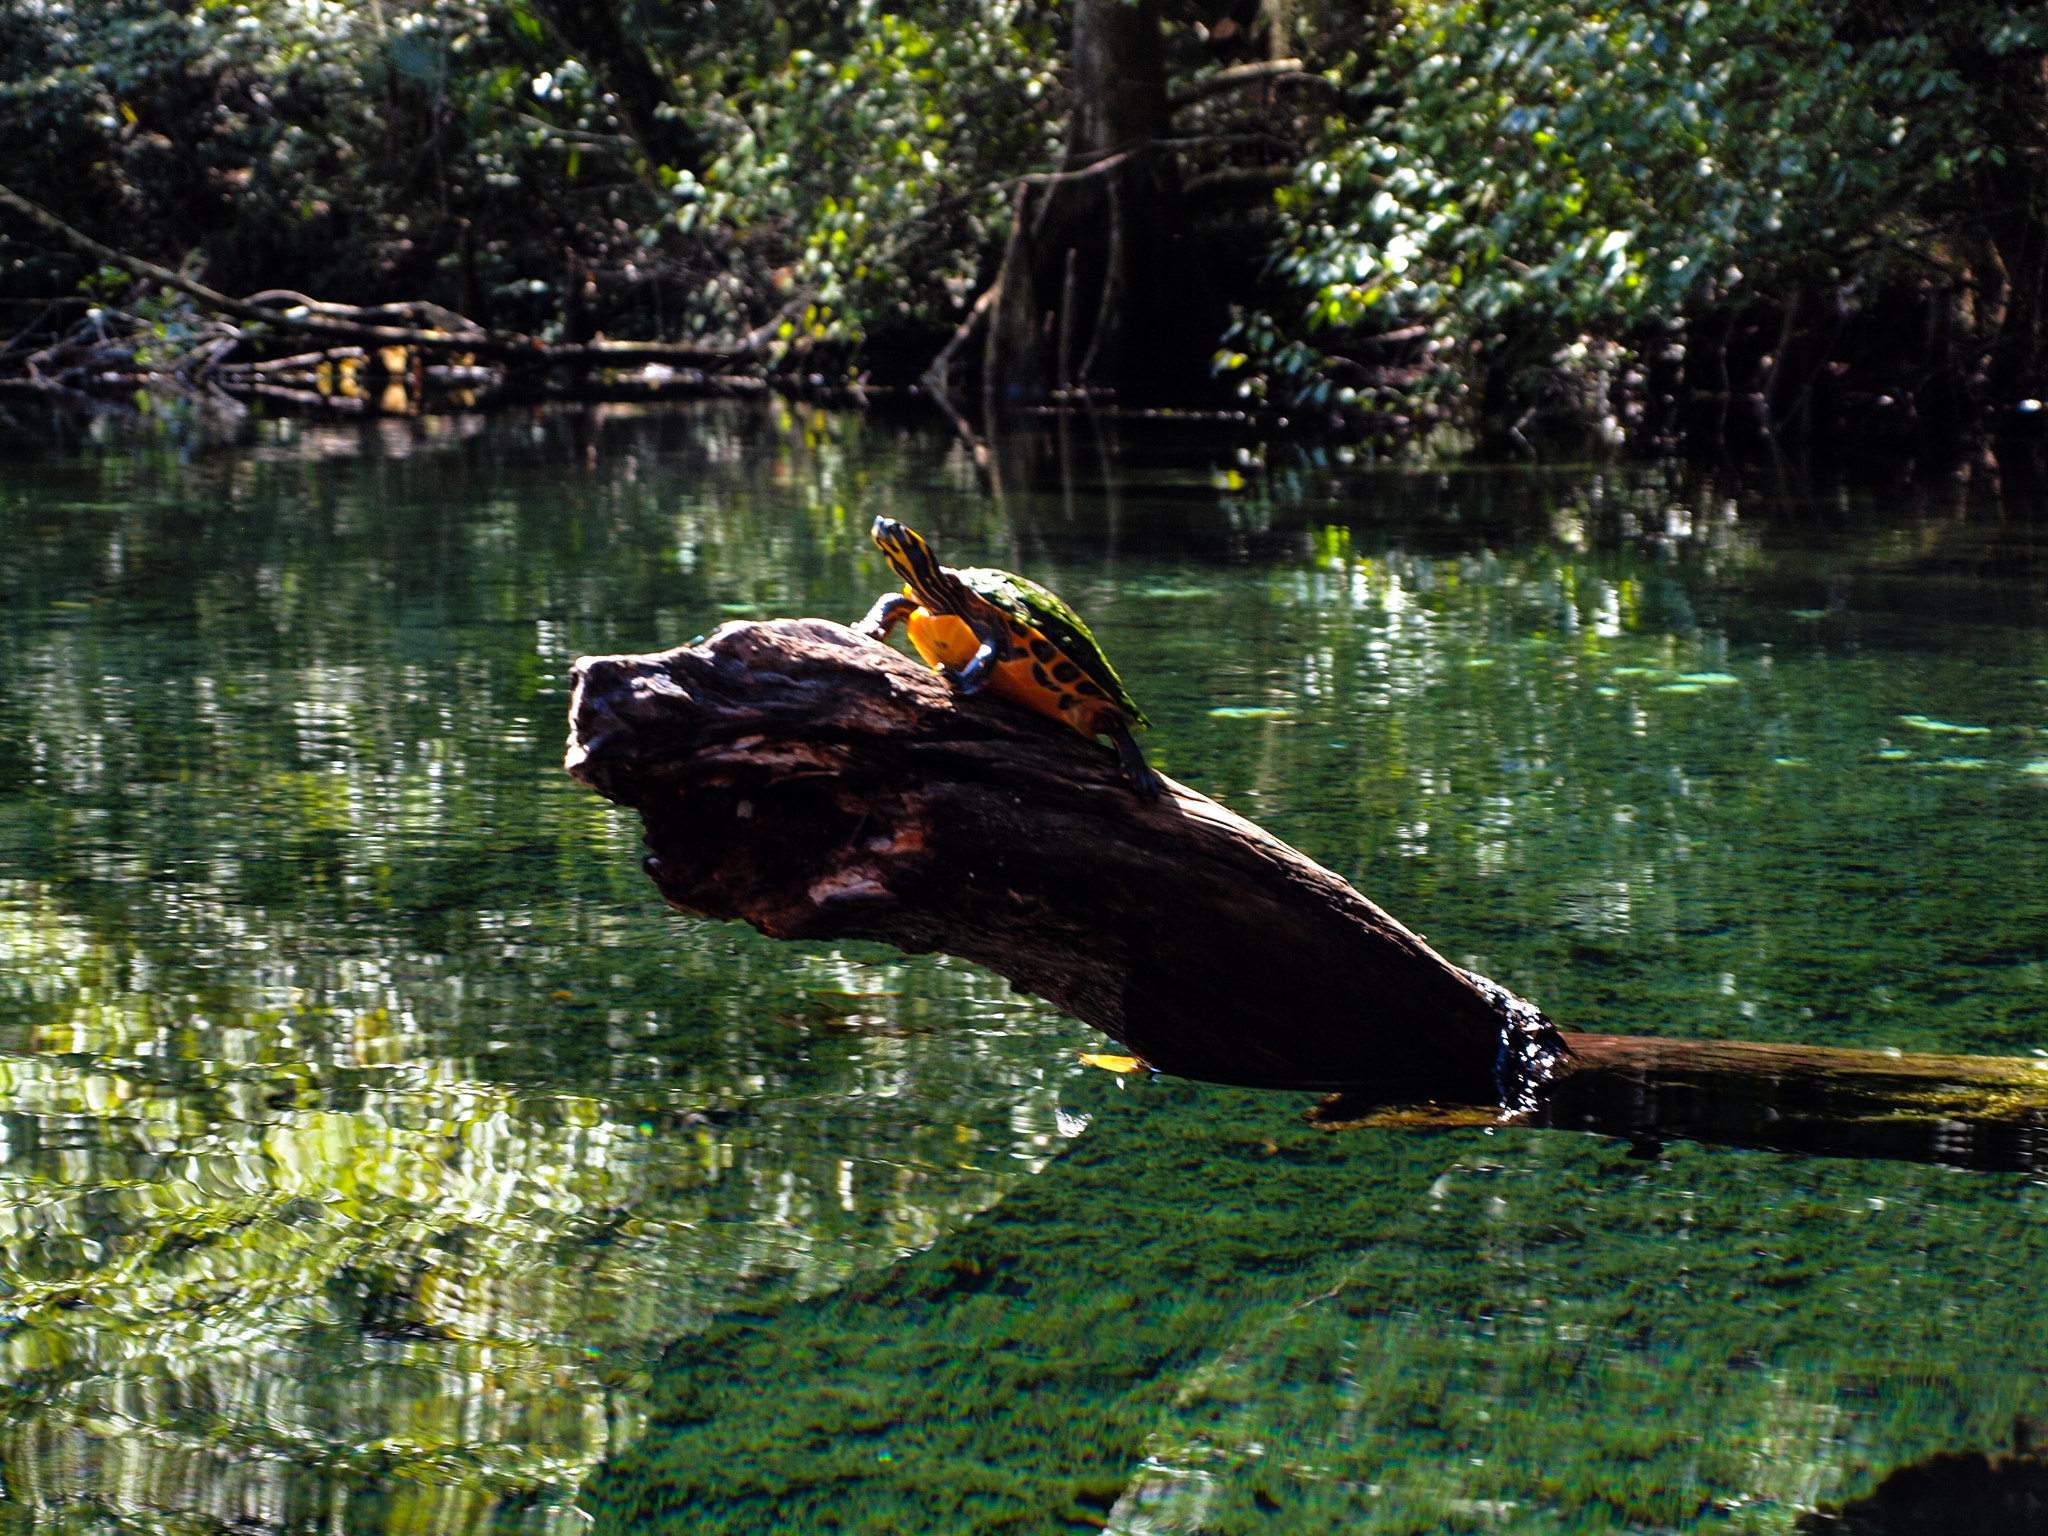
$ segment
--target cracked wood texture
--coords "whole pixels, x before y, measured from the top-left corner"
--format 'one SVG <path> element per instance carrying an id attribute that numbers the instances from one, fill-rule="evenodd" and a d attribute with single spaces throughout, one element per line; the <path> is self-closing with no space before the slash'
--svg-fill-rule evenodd
<path id="1" fill-rule="evenodd" d="M 640 811 L 646 825 L 647 871 L 670 904 L 686 913 L 747 922 L 772 938 L 880 940 L 910 952 L 943 951 L 981 964 L 1110 1035 L 1161 1072 L 1246 1086 L 1362 1091 L 1373 1098 L 1523 1108 L 1567 1055 L 1560 1036 L 1531 1004 L 1455 966 L 1341 879 L 1206 797 L 1174 783 L 1156 804 L 1141 803 L 1124 783 L 1112 750 L 990 696 L 962 697 L 922 664 L 833 622 L 804 619 L 727 625 L 702 643 L 658 654 L 582 658 L 575 666 L 567 771 L 609 799 Z"/>

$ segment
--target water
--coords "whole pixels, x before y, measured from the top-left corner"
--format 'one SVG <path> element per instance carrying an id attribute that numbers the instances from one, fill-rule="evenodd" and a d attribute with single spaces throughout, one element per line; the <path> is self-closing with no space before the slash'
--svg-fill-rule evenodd
<path id="1" fill-rule="evenodd" d="M 769 941 L 665 914 L 637 866 L 637 826 L 559 773 L 565 668 L 575 654 L 672 645 L 737 616 L 862 613 L 887 579 L 862 530 L 881 511 L 921 527 L 950 561 L 1022 568 L 1082 609 L 1150 715 L 1153 760 L 1339 870 L 1451 955 L 1538 1000 L 1565 1027 L 2021 1055 L 2048 1050 L 2048 541 L 2035 498 L 1978 481 L 1851 487 L 1696 468 L 1415 471 L 1311 460 L 1172 425 L 1022 433 L 997 445 L 995 497 L 957 444 L 925 427 L 767 406 L 340 425 L 261 423 L 225 446 L 163 434 L 0 455 L 0 1309 L 0 1528 L 23 1531 L 544 1531 L 613 1528 L 1270 1530 L 1789 1528 L 1801 1507 L 1866 1491 L 1887 1468 L 1941 1449 L 2004 1445 L 2017 1416 L 2048 1421 L 2048 1321 L 2029 1297 L 2048 1233 L 2047 1189 L 2025 1178 L 1673 1146 L 1651 1163 L 1597 1140 L 1533 1132 L 1326 1136 L 1299 1124 L 1302 1097 L 1116 1081 L 1076 1062 L 1101 1039 L 960 962 Z"/>

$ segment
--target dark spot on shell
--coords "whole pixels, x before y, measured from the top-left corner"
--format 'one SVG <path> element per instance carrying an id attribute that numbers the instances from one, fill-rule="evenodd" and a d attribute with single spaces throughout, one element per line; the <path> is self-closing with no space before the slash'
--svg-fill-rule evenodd
<path id="1" fill-rule="evenodd" d="M 1049 642 L 1041 638 L 1033 638 L 1030 642 L 1030 650 L 1037 660 L 1044 663 L 1052 663 L 1058 655 L 1056 648 Z"/>
<path id="2" fill-rule="evenodd" d="M 1079 702 L 1075 695 L 1063 692 L 1059 695 L 1058 706 L 1063 712 L 1072 710 Z"/>
<path id="3" fill-rule="evenodd" d="M 1071 683 L 1080 676 L 1080 669 L 1073 662 L 1063 660 L 1054 666 L 1052 675 L 1059 681 L 1063 683 Z"/>
<path id="4" fill-rule="evenodd" d="M 1025 625 L 1014 619 L 1005 619 L 1009 629 L 1016 638 L 1023 640 L 1029 640 L 1030 632 Z"/>
<path id="5" fill-rule="evenodd" d="M 1107 697 L 1103 690 L 1091 681 L 1084 680 L 1078 686 L 1078 692 L 1090 698 L 1102 699 Z"/>
<path id="6" fill-rule="evenodd" d="M 1032 674 L 1035 681 L 1041 688 L 1051 691 L 1053 686 L 1051 680 L 1042 666 L 1034 664 L 1032 668 Z"/>

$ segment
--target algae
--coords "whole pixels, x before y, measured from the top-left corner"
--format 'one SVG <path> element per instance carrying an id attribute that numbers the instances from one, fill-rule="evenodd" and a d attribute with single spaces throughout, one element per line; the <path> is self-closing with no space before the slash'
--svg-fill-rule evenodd
<path id="1" fill-rule="evenodd" d="M 2047 1411 L 2048 1318 L 2029 1308 L 1977 1323 L 1953 1305 L 1960 1290 L 2006 1295 L 2048 1261 L 2043 1186 L 2025 1180 L 1674 1147 L 1650 1164 L 1593 1138 L 1515 1131 L 1318 1133 L 1286 1098 L 1158 1080 L 1118 1094 L 1093 1075 L 1062 1090 L 1095 1117 L 1090 1130 L 1039 1178 L 932 1249 L 836 1295 L 730 1315 L 662 1362 L 648 1437 L 609 1464 L 588 1494 L 600 1531 L 1042 1531 L 1109 1526 L 1130 1533 L 1452 1529 L 1485 1505 L 1514 1530 L 1782 1529 L 1819 1499 L 1862 1492 L 1889 1465 L 2001 1434 L 2015 1415 Z"/>

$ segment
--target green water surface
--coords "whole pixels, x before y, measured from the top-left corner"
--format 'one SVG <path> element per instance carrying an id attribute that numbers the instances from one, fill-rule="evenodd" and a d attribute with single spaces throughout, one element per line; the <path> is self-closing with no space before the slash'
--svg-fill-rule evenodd
<path id="1" fill-rule="evenodd" d="M 1153 759 L 1348 876 L 1452 956 L 1536 999 L 1566 1028 L 2048 1056 L 2048 530 L 2037 496 L 1945 477 L 1858 483 L 1699 467 L 1419 470 L 1338 462 L 1172 423 L 1018 428 L 982 471 L 926 424 L 723 405 L 456 419 L 4 439 L 0 465 L 0 1532 L 872 1531 L 1775 1530 L 1930 1451 L 2004 1445 L 2016 1415 L 2048 1421 L 2048 1188 L 2026 1178 L 1672 1146 L 1657 1160 L 1557 1132 L 1322 1135 L 1299 1123 L 1304 1097 L 1113 1079 L 1078 1063 L 1102 1038 L 959 961 L 780 943 L 665 913 L 637 866 L 637 825 L 560 774 L 566 666 L 576 654 L 673 645 L 734 617 L 861 614 L 887 581 L 864 528 L 879 511 L 920 526 L 954 564 L 1006 564 L 1053 585 L 1086 614 L 1152 719 Z"/>

